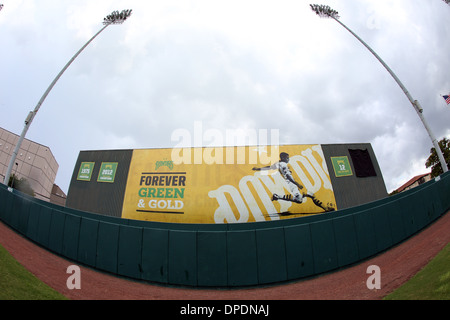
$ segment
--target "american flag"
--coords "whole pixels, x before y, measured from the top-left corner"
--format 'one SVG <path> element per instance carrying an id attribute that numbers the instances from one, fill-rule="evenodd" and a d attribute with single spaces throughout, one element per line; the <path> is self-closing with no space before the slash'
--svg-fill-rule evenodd
<path id="1" fill-rule="evenodd" d="M 443 97 L 448 105 L 450 104 L 450 96 L 448 95 L 444 95 Z"/>

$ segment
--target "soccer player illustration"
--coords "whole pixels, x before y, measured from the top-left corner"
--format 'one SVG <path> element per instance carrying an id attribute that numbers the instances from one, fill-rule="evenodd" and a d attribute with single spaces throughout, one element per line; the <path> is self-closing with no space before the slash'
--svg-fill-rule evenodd
<path id="1" fill-rule="evenodd" d="M 324 212 L 335 211 L 334 207 L 329 202 L 326 206 L 318 199 L 312 194 L 299 192 L 304 188 L 302 185 L 295 181 L 290 170 L 288 166 L 289 160 L 289 154 L 284 152 L 280 153 L 280 160 L 272 165 L 264 167 L 259 168 L 255 166 L 252 170 L 256 171 L 269 170 L 278 170 L 281 175 L 285 180 L 290 190 L 291 194 L 281 196 L 277 194 L 273 194 L 272 201 L 278 201 L 280 200 L 289 201 L 300 204 L 302 203 L 305 197 L 311 198 L 313 202 L 316 206 L 321 208 Z"/>

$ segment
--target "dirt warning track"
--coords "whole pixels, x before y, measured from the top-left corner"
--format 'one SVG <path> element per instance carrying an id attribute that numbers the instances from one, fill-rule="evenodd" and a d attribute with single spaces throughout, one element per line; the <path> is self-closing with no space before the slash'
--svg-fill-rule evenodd
<path id="1" fill-rule="evenodd" d="M 23 237 L 0 221 L 0 244 L 21 264 L 42 281 L 67 297 L 74 300 L 376 300 L 382 298 L 406 282 L 419 271 L 442 249 L 450 242 L 450 214 L 448 212 L 425 229 L 401 244 L 373 258 L 351 267 L 318 277 L 293 283 L 283 284 L 262 288 L 236 289 L 225 290 L 221 289 L 196 289 L 167 287 L 135 281 L 118 277 L 88 268 L 80 266 L 81 282 L 81 289 L 68 289 L 67 280 L 71 274 L 67 273 L 68 267 L 77 263 L 65 259 L 46 250 Z M 370 275 L 367 268 L 372 265 L 380 267 L 381 277 L 381 289 L 368 289 L 367 282 Z"/>

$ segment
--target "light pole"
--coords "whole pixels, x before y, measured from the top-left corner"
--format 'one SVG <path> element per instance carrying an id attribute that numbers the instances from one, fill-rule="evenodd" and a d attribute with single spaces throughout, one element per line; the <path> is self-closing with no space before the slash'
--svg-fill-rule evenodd
<path id="1" fill-rule="evenodd" d="M 111 14 L 104 18 L 103 22 L 104 26 L 74 55 L 59 73 L 44 93 L 34 109 L 34 110 L 30 112 L 25 120 L 25 125 L 21 134 L 11 157 L 10 161 L 4 180 L 4 184 L 7 185 L 10 177 L 13 166 L 19 150 L 30 125 L 36 114 L 49 93 L 52 89 L 56 83 L 65 71 L 83 50 L 104 30 L 109 26 L 113 24 L 122 24 L 131 14 L 133 10 L 124 10 L 121 12 L 115 11 L 111 13 Z"/>
<path id="2" fill-rule="evenodd" d="M 389 67 L 370 46 L 369 46 L 357 35 L 339 20 L 339 15 L 337 11 L 333 9 L 328 6 L 324 5 L 310 4 L 311 8 L 318 16 L 327 18 L 331 18 L 338 22 L 342 26 L 360 41 L 379 61 L 391 75 L 403 91 L 416 111 L 424 126 L 427 131 L 429 136 L 432 141 L 438 155 L 440 163 L 444 173 L 448 171 L 448 168 L 443 155 L 436 138 L 432 132 L 425 119 L 423 115 L 423 110 L 418 101 L 414 100 L 408 91 L 399 79 Z"/>
<path id="3" fill-rule="evenodd" d="M 16 165 L 15 175 L 14 173 L 13 178 L 11 184 L 11 188 L 12 188 L 14 187 L 14 183 L 17 178 L 17 174 L 18 164 L 16 161 L 15 165 Z"/>

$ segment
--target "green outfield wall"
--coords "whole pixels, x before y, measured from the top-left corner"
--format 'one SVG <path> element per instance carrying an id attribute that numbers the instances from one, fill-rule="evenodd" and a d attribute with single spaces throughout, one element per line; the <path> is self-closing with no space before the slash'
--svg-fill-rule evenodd
<path id="1" fill-rule="evenodd" d="M 286 282 L 319 275 L 352 265 L 386 250 L 409 238 L 450 210 L 450 174 L 446 173 L 438 178 L 406 192 L 362 205 L 318 215 L 276 221 L 228 224 L 181 224 L 133 220 L 91 213 L 53 205 L 7 189 L 4 185 L 0 185 L 0 220 L 30 240 L 58 255 L 68 258 L 74 262 L 116 275 L 160 284 L 199 287 L 235 287 L 256 286 Z"/>

